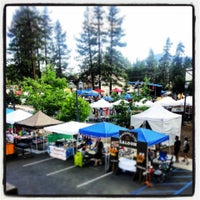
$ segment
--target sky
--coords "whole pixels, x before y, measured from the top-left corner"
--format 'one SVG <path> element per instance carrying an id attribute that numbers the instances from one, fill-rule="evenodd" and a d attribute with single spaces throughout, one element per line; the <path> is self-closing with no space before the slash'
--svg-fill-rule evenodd
<path id="1" fill-rule="evenodd" d="M 124 16 L 122 27 L 126 34 L 122 41 L 126 42 L 127 46 L 119 49 L 123 55 L 132 63 L 136 62 L 136 60 L 141 60 L 147 58 L 149 54 L 149 50 L 152 49 L 155 54 L 162 54 L 164 46 L 168 37 L 169 37 L 172 43 L 171 52 L 172 56 L 175 54 L 175 50 L 179 42 L 183 43 L 185 47 L 185 56 L 192 56 L 192 49 L 193 37 L 192 32 L 193 28 L 192 13 L 192 7 L 188 6 L 135 6 L 118 6 L 120 11 L 119 16 Z M 54 22 L 58 19 L 60 21 L 63 31 L 66 31 L 67 37 L 67 43 L 71 51 L 71 57 L 70 62 L 72 67 L 77 64 L 74 58 L 76 55 L 76 43 L 75 38 L 78 37 L 82 30 L 82 25 L 84 18 L 83 14 L 85 10 L 86 6 L 49 6 L 48 9 L 51 20 Z M 6 16 L 7 18 L 7 27 L 9 26 L 13 16 L 14 10 L 11 6 L 7 6 L 8 11 Z"/>

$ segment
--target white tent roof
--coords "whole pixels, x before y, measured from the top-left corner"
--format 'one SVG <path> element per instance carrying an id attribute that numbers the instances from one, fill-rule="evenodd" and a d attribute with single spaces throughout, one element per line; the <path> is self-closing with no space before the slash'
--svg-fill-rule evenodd
<path id="1" fill-rule="evenodd" d="M 32 114 L 28 112 L 27 112 L 19 109 L 15 111 L 10 113 L 6 114 L 6 123 L 13 124 L 20 121 L 30 117 L 31 115 L 32 117 Z"/>
<path id="2" fill-rule="evenodd" d="M 169 135 L 170 137 L 170 144 L 172 145 L 174 141 L 175 135 L 176 135 L 180 136 L 181 130 L 182 116 L 178 114 L 173 113 L 169 111 L 164 108 L 159 104 L 155 104 L 155 102 L 149 109 L 141 113 L 134 115 L 131 116 L 131 126 L 135 126 L 133 127 L 138 128 L 145 122 L 143 121 L 148 121 L 149 124 L 152 129 L 153 130 L 159 132 L 165 133 Z"/>
<path id="3" fill-rule="evenodd" d="M 109 108 L 113 107 L 113 105 L 107 101 L 102 98 L 98 101 L 90 104 L 90 106 L 93 108 Z"/>
<path id="4" fill-rule="evenodd" d="M 125 100 L 119 99 L 121 100 L 118 100 L 112 103 L 112 105 L 118 105 L 122 102 L 126 103 L 124 104 L 128 104 L 130 103 L 126 100 Z"/>
<path id="5" fill-rule="evenodd" d="M 79 133 L 79 129 L 82 128 L 84 128 L 90 126 L 91 124 L 84 123 L 72 121 L 65 123 L 51 126 L 47 127 L 44 128 L 44 130 L 51 132 L 64 134 L 69 135 L 74 135 Z"/>
<path id="6" fill-rule="evenodd" d="M 149 107 L 151 107 L 154 103 L 152 101 L 148 100 L 142 105 Z"/>
<path id="7" fill-rule="evenodd" d="M 190 106 L 194 105 L 193 104 L 192 96 L 187 96 L 186 99 L 186 105 Z M 180 99 L 182 100 L 177 100 L 178 104 L 181 106 L 183 106 L 185 102 L 185 99 Z"/>
<path id="8" fill-rule="evenodd" d="M 157 103 L 163 106 L 177 106 L 180 104 L 178 102 L 171 97 L 166 97 L 162 98 L 162 99 L 155 102 L 156 105 Z"/>

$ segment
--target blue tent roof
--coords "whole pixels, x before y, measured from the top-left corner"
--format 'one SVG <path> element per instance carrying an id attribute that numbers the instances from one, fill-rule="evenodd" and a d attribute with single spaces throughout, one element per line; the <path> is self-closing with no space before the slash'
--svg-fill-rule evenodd
<path id="1" fill-rule="evenodd" d="M 8 114 L 12 112 L 14 112 L 14 110 L 9 108 L 6 108 L 6 114 Z"/>
<path id="2" fill-rule="evenodd" d="M 150 146 L 161 143 L 162 142 L 169 140 L 169 135 L 168 135 L 161 133 L 151 130 L 143 128 L 136 128 L 138 129 L 134 129 L 130 130 L 133 132 L 137 132 L 138 134 L 138 141 L 147 143 L 148 146 Z"/>
<path id="3" fill-rule="evenodd" d="M 132 132 L 137 132 L 138 136 L 138 141 L 147 143 L 147 146 L 150 146 L 161 143 L 162 142 L 169 140 L 169 135 L 168 135 L 161 133 L 151 130 L 143 128 L 136 128 L 138 129 L 133 129 L 129 131 Z M 119 136 L 120 135 L 116 136 L 119 137 Z"/>
<path id="4" fill-rule="evenodd" d="M 101 123 L 97 123 L 93 125 L 89 126 L 88 127 L 79 129 L 79 131 L 81 134 L 88 135 L 94 137 L 102 137 L 106 138 L 111 137 L 115 135 L 118 135 L 120 130 L 127 130 L 127 129 L 111 123 L 105 122 L 99 122 Z"/>

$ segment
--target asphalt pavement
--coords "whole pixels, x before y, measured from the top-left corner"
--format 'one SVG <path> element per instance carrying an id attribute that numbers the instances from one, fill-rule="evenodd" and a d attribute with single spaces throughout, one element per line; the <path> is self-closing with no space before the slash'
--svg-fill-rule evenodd
<path id="1" fill-rule="evenodd" d="M 166 176 L 164 182 L 156 182 L 152 181 L 150 187 L 144 184 L 144 180 L 139 181 L 133 179 L 133 174 L 129 172 L 121 172 L 116 174 L 111 171 L 107 172 L 104 166 L 105 165 L 94 167 L 92 163 L 82 167 L 75 167 L 73 157 L 65 161 L 50 157 L 47 153 L 35 154 L 26 153 L 25 158 L 22 156 L 12 156 L 6 157 L 6 161 L 4 163 L 4 187 L 5 196 L 9 197 L 14 195 L 6 193 L 6 182 L 16 187 L 18 193 L 13 196 L 28 197 L 97 197 L 161 197 L 193 196 L 194 192 L 194 177 L 192 160 L 190 158 L 190 164 L 186 165 L 184 162 L 174 163 L 174 167 L 175 167 L 170 175 Z"/>

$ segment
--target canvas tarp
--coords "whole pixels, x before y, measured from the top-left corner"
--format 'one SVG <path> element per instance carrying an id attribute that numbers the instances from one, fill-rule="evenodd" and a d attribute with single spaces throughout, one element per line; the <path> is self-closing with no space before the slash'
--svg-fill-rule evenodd
<path id="1" fill-rule="evenodd" d="M 153 130 L 159 132 L 168 134 L 170 138 L 169 139 L 169 144 L 172 145 L 174 144 L 175 136 L 180 136 L 181 130 L 182 116 L 171 112 L 162 107 L 160 104 L 155 104 L 150 107 L 150 108 L 143 112 L 138 114 L 134 115 L 131 116 L 131 126 L 134 126 L 134 128 L 138 128 L 142 125 L 144 121 L 148 121 L 149 124 L 152 129 Z"/>
<path id="2" fill-rule="evenodd" d="M 90 124 L 79 122 L 71 121 L 66 123 L 65 123 L 51 126 L 47 127 L 44 128 L 45 131 L 53 132 L 55 133 L 59 133 L 67 135 L 74 135 L 79 133 L 79 129 L 82 128 L 84 128 L 92 125 Z"/>
<path id="3" fill-rule="evenodd" d="M 24 120 L 20 121 L 19 121 L 15 124 L 31 128 L 39 129 L 43 128 L 47 126 L 58 124 L 64 123 L 63 122 L 50 117 L 42 112 L 43 111 L 39 111 L 30 117 Z"/>
<path id="4" fill-rule="evenodd" d="M 127 129 L 111 123 L 105 122 L 99 122 L 101 123 L 97 123 L 93 125 L 89 126 L 88 127 L 79 129 L 79 132 L 84 135 L 87 135 L 93 137 L 101 137 L 106 138 L 111 137 L 120 133 L 118 132 L 121 130 L 127 130 Z"/>
<path id="5" fill-rule="evenodd" d="M 13 124 L 17 122 L 25 119 L 31 116 L 32 116 L 32 114 L 28 112 L 18 109 L 19 110 L 16 110 L 10 113 L 6 114 L 6 123 L 11 124 Z"/>

